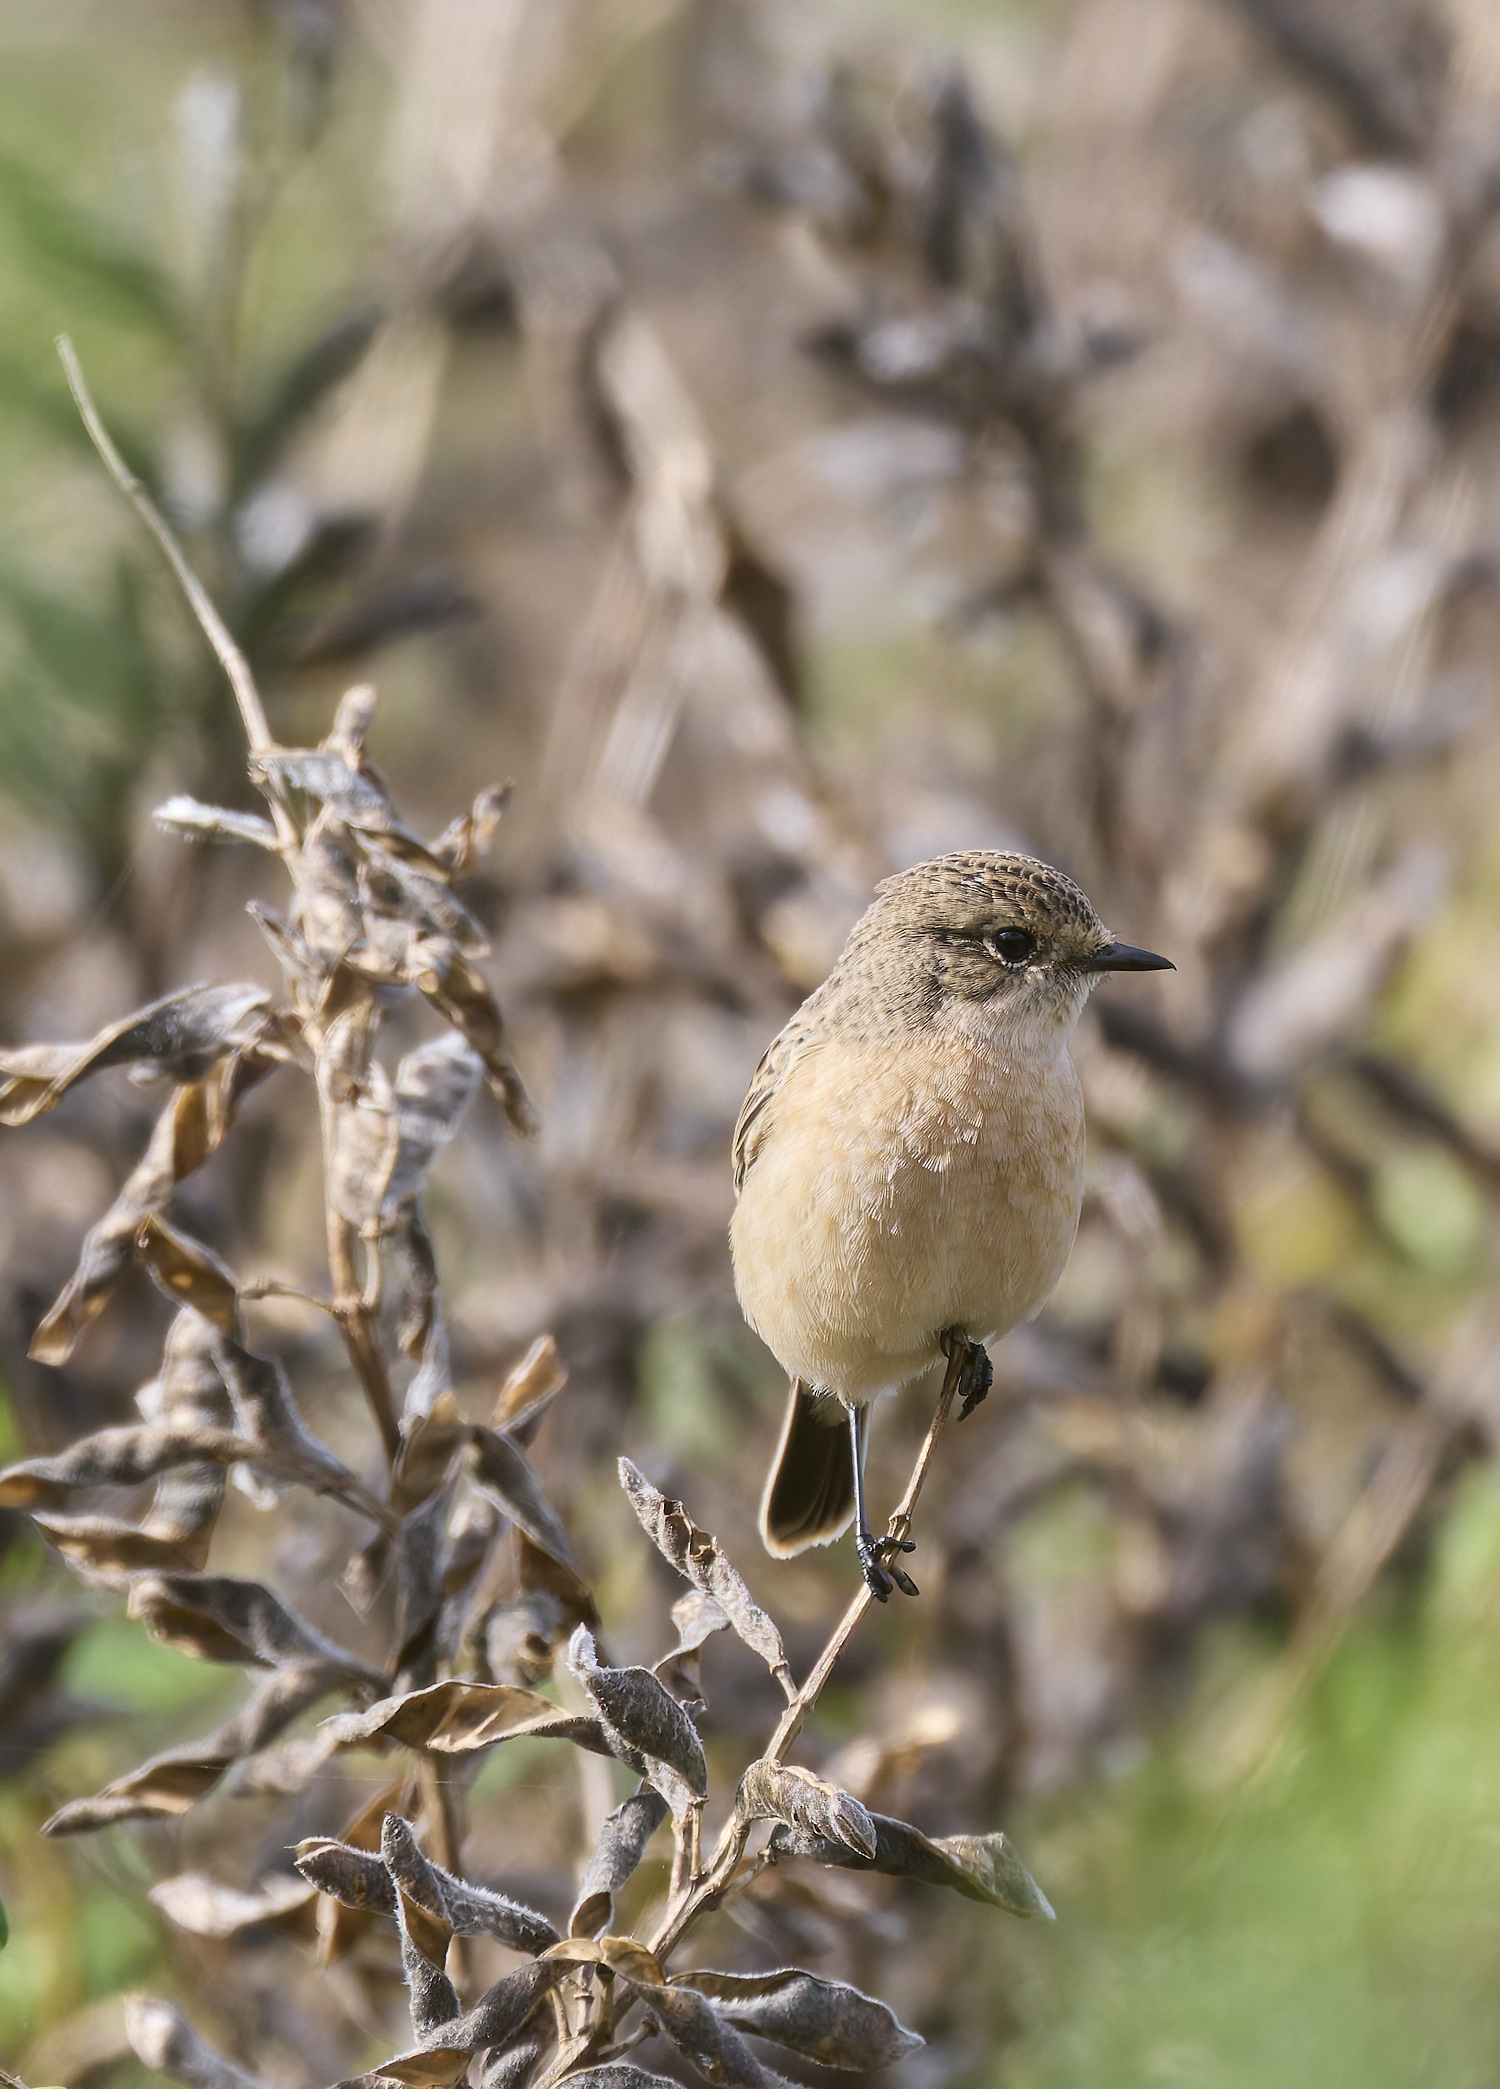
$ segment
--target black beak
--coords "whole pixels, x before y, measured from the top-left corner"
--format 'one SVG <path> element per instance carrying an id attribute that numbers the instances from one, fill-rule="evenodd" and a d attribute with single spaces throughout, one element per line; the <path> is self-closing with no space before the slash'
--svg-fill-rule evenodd
<path id="1" fill-rule="evenodd" d="M 1134 971 L 1139 972 L 1176 969 L 1171 960 L 1145 949 L 1115 941 L 1095 951 L 1083 961 L 1083 969 L 1104 972 Z"/>

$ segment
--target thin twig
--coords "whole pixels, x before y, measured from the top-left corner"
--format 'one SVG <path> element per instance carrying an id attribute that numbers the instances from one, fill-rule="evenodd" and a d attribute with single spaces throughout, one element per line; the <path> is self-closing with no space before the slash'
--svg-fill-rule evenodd
<path id="1" fill-rule="evenodd" d="M 648 1948 L 663 1959 L 702 1912 L 719 1902 L 735 1881 L 752 1823 L 735 1810 L 722 1830 L 707 1867 L 682 1890 L 675 1874 L 666 1912 Z M 780 1764 L 793 1746 L 851 1636 L 874 1598 L 869 1584 L 862 1584 L 807 1678 L 786 1707 L 763 1759 Z M 913 1516 L 935 1449 L 957 1397 L 971 1352 L 965 1343 L 955 1339 L 951 1347 L 941 1394 L 905 1491 L 888 1524 L 887 1536 L 894 1544 L 904 1543 L 910 1534 Z"/>
<path id="2" fill-rule="evenodd" d="M 80 417 L 106 469 L 156 540 L 232 687 L 250 748 L 257 755 L 275 746 L 253 672 L 170 528 L 146 490 L 119 453 L 91 397 L 69 335 L 57 336 L 56 346 Z M 286 811 L 271 796 L 270 803 L 281 843 L 295 844 L 296 831 Z"/>

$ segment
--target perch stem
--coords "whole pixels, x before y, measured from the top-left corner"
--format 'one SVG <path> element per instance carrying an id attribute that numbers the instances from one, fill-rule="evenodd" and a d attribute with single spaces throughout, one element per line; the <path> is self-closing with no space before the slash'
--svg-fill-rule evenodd
<path id="1" fill-rule="evenodd" d="M 674 1891 L 649 1949 L 663 1960 L 698 1916 L 721 1898 L 735 1881 L 752 1823 L 736 1809 L 723 1829 L 706 1868 L 684 1891 Z M 765 1752 L 765 1759 L 781 1764 L 794 1744 L 848 1642 L 874 1597 L 868 1585 L 861 1586 L 808 1676 L 787 1707 Z M 964 1341 L 953 1340 L 937 1405 L 903 1496 L 888 1522 L 887 1536 L 895 1542 L 909 1538 L 913 1516 L 934 1452 L 963 1382 L 970 1351 Z"/>

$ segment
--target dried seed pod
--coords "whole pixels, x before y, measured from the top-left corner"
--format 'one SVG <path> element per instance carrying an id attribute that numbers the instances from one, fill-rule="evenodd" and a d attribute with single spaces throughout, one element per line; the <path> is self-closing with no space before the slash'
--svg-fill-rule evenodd
<path id="1" fill-rule="evenodd" d="M 757 1974 L 734 1974 L 695 1970 L 673 1976 L 673 1986 L 687 1986 L 710 1998 L 721 2020 L 829 2066 L 863 2070 L 887 2066 L 920 2048 L 925 2041 L 902 2025 L 888 2006 L 844 1983 L 825 1980 L 797 1968 Z"/>
<path id="2" fill-rule="evenodd" d="M 608 1927 L 613 1919 L 613 1897 L 635 1871 L 655 1830 L 669 1817 L 670 1809 L 666 1800 L 656 1789 L 645 1785 L 613 1811 L 603 1823 L 570 1920 L 570 1934 L 589 1937 Z"/>
<path id="3" fill-rule="evenodd" d="M 785 2079 L 759 2061 L 732 2024 L 717 2012 L 703 1996 L 688 1988 L 630 1983 L 635 1994 L 648 2007 L 661 2028 L 697 2070 L 719 2089 L 776 2089 Z"/>
<path id="4" fill-rule="evenodd" d="M 580 1626 L 569 1645 L 569 1665 L 598 1711 L 613 1752 L 650 1780 L 678 1817 L 708 1793 L 708 1773 L 701 1740 L 687 1715 L 651 1672 L 643 1668 L 611 1668 L 598 1663 L 592 1634 Z"/>

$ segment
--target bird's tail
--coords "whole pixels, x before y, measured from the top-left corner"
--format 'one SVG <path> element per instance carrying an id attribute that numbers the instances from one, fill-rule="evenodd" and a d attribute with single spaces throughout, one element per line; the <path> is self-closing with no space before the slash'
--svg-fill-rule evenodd
<path id="1" fill-rule="evenodd" d="M 784 1425 L 761 1502 L 759 1530 L 767 1550 L 776 1557 L 790 1557 L 810 1547 L 834 1541 L 849 1525 L 854 1513 L 854 1473 L 846 1410 L 834 1397 L 815 1393 L 803 1380 L 791 1380 Z"/>

